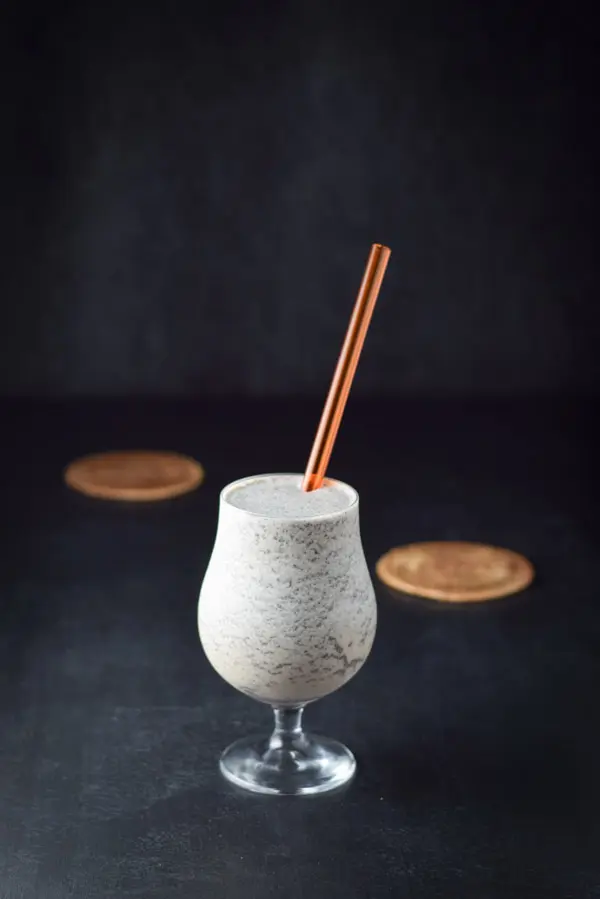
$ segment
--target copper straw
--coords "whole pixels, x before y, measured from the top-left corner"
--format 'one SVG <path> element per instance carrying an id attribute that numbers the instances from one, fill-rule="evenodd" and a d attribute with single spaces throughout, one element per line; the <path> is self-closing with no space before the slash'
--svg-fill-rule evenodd
<path id="1" fill-rule="evenodd" d="M 307 492 L 319 489 L 322 485 L 341 421 L 363 345 L 391 252 L 389 248 L 379 244 L 373 244 L 357 298 L 323 411 L 302 484 L 302 489 Z"/>

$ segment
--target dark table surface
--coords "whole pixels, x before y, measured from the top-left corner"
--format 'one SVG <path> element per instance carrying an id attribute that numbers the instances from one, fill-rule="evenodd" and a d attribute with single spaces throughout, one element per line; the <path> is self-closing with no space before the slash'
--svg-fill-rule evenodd
<path id="1" fill-rule="evenodd" d="M 419 403 L 391 400 L 375 404 L 352 399 L 330 471 L 360 490 L 363 539 L 369 565 L 391 546 L 420 539 L 472 538 L 515 548 L 531 557 L 539 572 L 534 586 L 518 597 L 458 608 L 393 594 L 377 585 L 381 623 L 371 659 L 351 685 L 307 710 L 307 725 L 348 742 L 359 759 L 359 774 L 346 793 L 313 799 L 283 799 L 240 794 L 219 779 L 217 754 L 232 738 L 269 727 L 269 710 L 237 694 L 210 669 L 199 644 L 195 621 L 197 595 L 215 533 L 218 491 L 228 481 L 254 472 L 301 470 L 316 425 L 320 404 L 287 402 L 137 403 L 3 403 L 0 412 L 3 424 L 0 709 L 0 897 L 185 899 L 393 897 L 583 897 L 600 896 L 600 599 L 595 444 L 590 436 L 596 404 L 571 402 Z M 139 507 L 89 500 L 62 487 L 61 470 L 70 459 L 85 452 L 139 446 L 176 449 L 200 458 L 208 471 L 205 486 L 180 500 Z"/>

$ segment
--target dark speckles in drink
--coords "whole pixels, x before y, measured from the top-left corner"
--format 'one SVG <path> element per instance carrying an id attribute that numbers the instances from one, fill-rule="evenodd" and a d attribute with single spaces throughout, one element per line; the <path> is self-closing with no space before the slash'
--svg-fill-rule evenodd
<path id="1" fill-rule="evenodd" d="M 198 604 L 200 636 L 209 660 L 224 679 L 243 692 L 265 702 L 286 704 L 312 701 L 342 686 L 359 670 L 369 654 L 375 632 L 376 610 L 374 595 L 360 540 L 358 499 L 353 488 L 340 484 L 304 495 L 299 489 L 301 475 L 276 475 L 249 479 L 225 489 L 222 494 L 217 538 Z"/>

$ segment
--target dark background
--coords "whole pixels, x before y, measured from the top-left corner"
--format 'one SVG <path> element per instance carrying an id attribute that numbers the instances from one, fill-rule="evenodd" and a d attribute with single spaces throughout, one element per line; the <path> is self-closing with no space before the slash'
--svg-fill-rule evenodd
<path id="1" fill-rule="evenodd" d="M 0 391 L 0 899 L 380 899 L 597 899 L 600 895 L 600 642 L 598 416 L 599 265 L 594 251 L 598 137 L 593 12 L 580 4 L 430 2 L 388 5 L 317 2 L 217 5 L 81 3 L 4 4 L 1 14 Z M 235 692 L 212 670 L 199 645 L 195 620 L 198 591 L 212 550 L 220 488 L 253 472 L 302 470 L 369 248 L 374 240 L 392 246 L 392 259 L 329 471 L 360 491 L 362 541 L 377 593 L 380 621 L 373 654 L 355 682 L 307 710 L 306 725 L 347 742 L 358 756 L 358 778 L 346 793 L 313 802 L 238 795 L 219 777 L 217 755 L 232 739 L 268 728 L 269 710 Z M 439 539 L 477 540 L 522 551 L 536 566 L 532 588 L 500 601 L 466 605 L 430 602 L 387 591 L 374 575 L 376 560 L 393 545 Z M 201 460 L 208 476 L 200 489 L 171 502 L 132 504 L 94 501 L 64 487 L 62 469 L 84 453 L 132 447 L 176 449 Z"/>
<path id="2" fill-rule="evenodd" d="M 457 395 L 589 393 L 597 390 L 598 267 L 593 248 L 596 193 L 597 114 L 592 20 L 585 4 L 502 3 L 338 4 L 308 0 L 302 3 L 174 4 L 90 3 L 4 4 L 2 32 L 4 137 L 1 143 L 3 260 L 0 269 L 0 391 L 6 395 L 85 395 L 324 394 L 371 242 L 388 243 L 394 252 L 355 388 L 364 394 Z"/>

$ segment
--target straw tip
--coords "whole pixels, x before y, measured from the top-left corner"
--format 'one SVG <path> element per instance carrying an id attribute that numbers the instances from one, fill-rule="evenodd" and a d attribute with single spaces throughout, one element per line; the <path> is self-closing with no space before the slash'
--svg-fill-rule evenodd
<path id="1" fill-rule="evenodd" d="M 305 492 L 311 492 L 320 488 L 323 483 L 323 477 L 315 472 L 307 472 L 305 475 L 300 488 Z"/>

